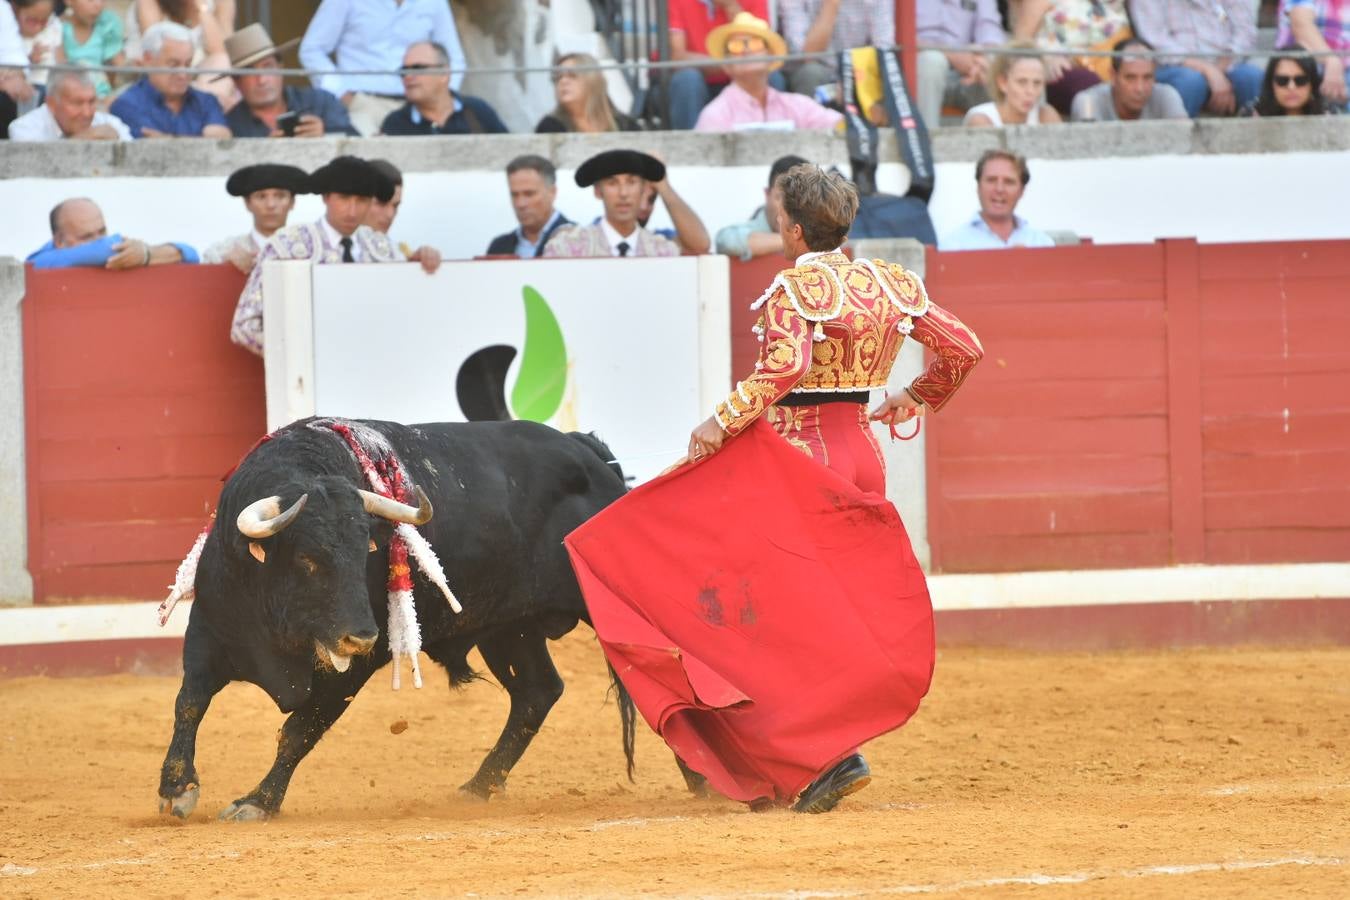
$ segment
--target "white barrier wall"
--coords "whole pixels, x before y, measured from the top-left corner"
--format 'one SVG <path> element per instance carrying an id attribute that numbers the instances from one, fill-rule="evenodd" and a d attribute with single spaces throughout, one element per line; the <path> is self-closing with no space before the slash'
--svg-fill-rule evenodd
<path id="1" fill-rule="evenodd" d="M 1194 236 L 1204 242 L 1343 238 L 1349 233 L 1350 154 L 1343 152 L 1030 160 L 1032 179 L 1018 213 L 1040 229 L 1072 231 L 1101 243 L 1148 243 L 1159 237 Z M 241 200 L 224 194 L 224 177 L 21 179 L 0 181 L 0 209 L 25 210 L 25 215 L 9 217 L 0 235 L 0 255 L 26 256 L 50 238 L 46 212 L 60 200 L 74 196 L 92 196 L 102 207 L 110 230 L 154 241 L 179 240 L 201 249 L 224 236 L 245 232 L 251 224 Z M 492 237 L 515 227 L 504 176 L 493 159 L 491 168 L 468 171 L 407 173 L 403 207 L 390 235 L 398 242 L 433 245 L 448 258 L 466 259 L 483 253 Z M 757 166 L 672 166 L 670 182 L 705 222 L 711 236 L 722 226 L 746 220 L 761 203 L 769 160 Z M 940 163 L 930 211 L 940 237 L 977 211 L 973 162 Z M 592 191 L 575 187 L 571 168 L 559 171 L 558 208 L 574 221 L 591 222 L 602 210 Z M 305 195 L 298 202 L 292 221 L 313 221 L 323 213 L 319 198 Z M 651 220 L 654 227 L 668 227 L 670 219 L 662 207 Z M 902 183 L 898 163 L 883 175 Z"/>
<path id="2" fill-rule="evenodd" d="M 667 259 L 448 262 L 433 276 L 412 265 L 334 265 L 311 268 L 305 263 L 268 263 L 265 275 L 265 327 L 269 429 L 309 414 L 388 419 L 407 423 L 477 419 L 470 407 L 497 399 L 513 417 L 544 421 L 562 430 L 594 431 L 611 446 L 627 474 L 644 481 L 683 455 L 690 432 L 726 394 L 731 380 L 727 259 L 710 256 Z M 494 356 L 501 365 L 493 373 L 474 364 Z"/>

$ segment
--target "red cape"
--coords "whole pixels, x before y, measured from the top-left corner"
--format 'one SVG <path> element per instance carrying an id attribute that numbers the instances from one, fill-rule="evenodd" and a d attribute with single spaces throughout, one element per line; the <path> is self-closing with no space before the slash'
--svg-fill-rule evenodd
<path id="1" fill-rule="evenodd" d="M 790 802 L 811 780 L 866 741 L 903 724 L 915 712 L 930 683 L 935 658 L 932 613 L 926 583 L 898 514 L 885 498 L 859 488 L 791 446 L 760 420 L 708 459 L 640 486 L 570 534 L 565 541 L 603 649 L 647 722 L 691 768 L 707 777 L 714 789 L 735 800 Z"/>

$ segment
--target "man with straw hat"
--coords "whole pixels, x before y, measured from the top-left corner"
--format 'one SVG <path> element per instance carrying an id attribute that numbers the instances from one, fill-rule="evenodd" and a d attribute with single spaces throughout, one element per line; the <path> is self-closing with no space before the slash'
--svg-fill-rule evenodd
<path id="1" fill-rule="evenodd" d="M 824 108 L 811 97 L 779 91 L 770 85 L 770 74 L 782 66 L 781 60 L 752 59 L 786 54 L 786 43 L 764 20 L 744 11 L 728 23 L 714 29 L 708 36 L 707 49 L 712 57 L 729 61 L 724 67 L 731 83 L 702 110 L 695 127 L 700 131 L 830 129 L 839 127 L 843 121 L 842 113 Z"/>
<path id="2" fill-rule="evenodd" d="M 263 264 L 270 260 L 309 260 L 317 264 L 404 262 L 405 257 L 394 248 L 387 236 L 363 224 L 375 198 L 387 203 L 394 194 L 394 185 L 378 168 L 368 161 L 354 156 L 339 156 L 308 176 L 305 192 L 322 195 L 326 213 L 318 221 L 284 228 L 272 235 L 261 250 L 236 307 L 230 335 L 233 342 L 258 355 L 263 355 Z M 440 253 L 425 245 L 407 256 L 408 260 L 419 262 L 427 273 L 434 273 L 440 264 Z"/>
<path id="3" fill-rule="evenodd" d="M 321 89 L 284 85 L 282 77 L 275 72 L 281 67 L 281 53 L 299 42 L 299 38 L 276 46 L 263 25 L 254 22 L 224 39 L 231 69 L 252 69 L 256 74 L 232 76 L 243 99 L 225 117 L 234 137 L 316 137 L 332 132 L 356 136 L 346 110 L 336 97 Z"/>

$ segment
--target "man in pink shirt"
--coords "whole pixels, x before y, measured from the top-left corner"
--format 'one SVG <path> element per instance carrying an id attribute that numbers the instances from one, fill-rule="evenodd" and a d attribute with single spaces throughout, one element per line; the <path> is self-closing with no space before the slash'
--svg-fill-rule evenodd
<path id="1" fill-rule="evenodd" d="M 699 115 L 695 129 L 699 131 L 830 129 L 841 127 L 843 114 L 824 107 L 808 96 L 778 91 L 769 84 L 770 74 L 781 66 L 781 62 L 755 61 L 734 61 L 741 57 L 782 56 L 787 49 L 783 38 L 771 30 L 765 21 L 744 11 L 727 24 L 714 29 L 707 37 L 707 50 L 712 57 L 731 61 L 724 68 L 731 82 Z"/>

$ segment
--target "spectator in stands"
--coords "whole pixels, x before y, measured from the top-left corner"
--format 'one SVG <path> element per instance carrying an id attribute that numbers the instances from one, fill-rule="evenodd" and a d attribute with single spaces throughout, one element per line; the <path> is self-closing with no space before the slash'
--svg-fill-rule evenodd
<path id="1" fill-rule="evenodd" d="M 1178 55 L 1176 62 L 1161 64 L 1156 73 L 1157 82 L 1174 86 L 1181 95 L 1188 113 L 1193 119 L 1204 109 L 1216 115 L 1231 115 L 1256 99 L 1262 77 L 1262 70 L 1244 59 L 1256 46 L 1256 27 L 1253 3 L 1245 0 L 1130 0 L 1129 9 L 1136 33 L 1158 51 Z"/>
<path id="2" fill-rule="evenodd" d="M 92 200 L 85 198 L 71 198 L 56 205 L 49 214 L 52 239 L 28 257 L 27 261 L 38 269 L 94 266 L 117 270 L 180 262 L 197 263 L 199 258 L 192 247 L 179 243 L 149 244 L 141 240 L 126 238 L 119 234 L 109 235 L 102 212 Z"/>
<path id="3" fill-rule="evenodd" d="M 480 98 L 453 92 L 450 74 L 432 74 L 422 71 L 428 69 L 445 69 L 451 62 L 446 48 L 434 42 L 422 41 L 409 46 L 404 57 L 402 81 L 407 102 L 384 118 L 380 133 L 391 136 L 437 135 L 486 133 L 506 133 L 507 129 L 491 106 Z"/>
<path id="4" fill-rule="evenodd" d="M 1050 247 L 1054 242 L 1048 235 L 1031 227 L 1026 221 L 1015 215 L 1015 209 L 1030 179 L 1027 163 L 1021 156 L 1006 150 L 992 149 L 982 155 L 976 166 L 976 179 L 980 210 L 971 220 L 957 229 L 939 243 L 942 250 L 1004 249 L 1014 247 Z"/>
<path id="5" fill-rule="evenodd" d="M 216 69 L 227 67 L 228 57 L 224 42 L 234 31 L 236 0 L 134 0 L 127 8 L 125 26 L 128 57 L 135 59 L 143 53 L 143 33 L 158 23 L 168 21 L 181 25 L 191 32 L 193 44 L 192 67 Z M 239 100 L 234 83 L 204 74 L 197 77 L 192 86 L 214 95 L 227 111 Z"/>
<path id="6" fill-rule="evenodd" d="M 511 160 L 505 168 L 512 206 L 519 225 L 515 230 L 493 238 L 486 251 L 486 255 L 514 255 L 522 259 L 542 256 L 545 245 L 559 227 L 572 224 L 555 206 L 557 192 L 555 167 L 547 158 L 535 155 L 523 155 Z"/>
<path id="7" fill-rule="evenodd" d="M 668 24 L 672 60 L 690 63 L 690 68 L 677 69 L 670 78 L 670 128 L 684 130 L 693 129 L 703 107 L 728 84 L 728 77 L 707 53 L 706 39 L 711 30 L 730 21 L 737 13 L 748 12 L 765 21 L 769 19 L 768 0 L 668 0 Z M 775 87 L 782 89 L 785 85 L 780 75 L 775 74 Z"/>
<path id="8" fill-rule="evenodd" d="M 36 101 L 37 91 L 24 75 L 28 61 L 23 45 L 20 31 L 13 7 L 8 3 L 0 2 L 0 128 L 7 134 L 9 125 L 19 114 L 21 105 L 28 110 Z"/>
<path id="9" fill-rule="evenodd" d="M 776 185 L 779 176 L 796 165 L 808 163 L 801 156 L 790 155 L 778 158 L 770 169 L 768 184 L 764 192 L 764 203 L 746 222 L 725 226 L 717 232 L 715 240 L 716 251 L 721 254 L 736 257 L 744 261 L 760 256 L 783 253 L 783 242 L 778 230 L 778 216 L 781 209 L 781 194 Z"/>
<path id="10" fill-rule="evenodd" d="M 1319 93 L 1327 105 L 1350 111 L 1350 35 L 1350 3 L 1345 0 L 1282 0 L 1279 7 L 1279 30 L 1277 36 L 1277 47 L 1289 47 L 1295 44 L 1311 52 L 1338 54 L 1319 58 L 1323 68 Z"/>
<path id="11" fill-rule="evenodd" d="M 926 49 L 918 53 L 916 104 L 921 117 L 931 127 L 939 126 L 944 102 L 963 111 L 989 98 L 985 88 L 991 61 L 987 54 L 953 50 Z M 917 0 L 917 42 L 928 45 L 950 47 L 973 45 L 994 48 L 1003 45 L 1005 37 L 995 0 Z"/>
<path id="12" fill-rule="evenodd" d="M 1320 92 L 1321 74 L 1314 59 L 1309 56 L 1294 57 L 1272 57 L 1267 66 L 1260 95 L 1253 105 L 1244 109 L 1241 115 L 1261 117 L 1300 116 L 1315 116 L 1337 111 L 1335 107 L 1326 107 Z"/>
<path id="13" fill-rule="evenodd" d="M 132 85 L 113 102 L 110 111 L 127 124 L 135 137 L 190 137 L 229 138 L 230 134 L 220 105 L 215 97 L 190 86 L 191 76 L 186 72 L 160 72 L 146 75 Z M 144 65 L 187 69 L 192 58 L 192 38 L 187 29 L 173 22 L 160 22 L 148 29 L 143 36 L 142 45 L 145 51 Z"/>
<path id="14" fill-rule="evenodd" d="M 1111 71 L 1110 58 L 1097 56 L 1074 56 L 1074 51 L 1107 51 L 1131 34 L 1125 0 L 1014 0 L 1009 6 L 1014 40 L 1029 40 L 1048 52 L 1045 57 L 1047 73 L 1046 100 L 1066 119 L 1071 113 L 1073 99 L 1079 92 L 1109 79 Z"/>
<path id="15" fill-rule="evenodd" d="M 993 99 L 968 109 L 963 121 L 964 125 L 982 127 L 1002 127 L 1006 125 L 1033 125 L 1059 123 L 1063 121 L 1057 110 L 1044 101 L 1047 68 L 1043 59 L 1037 55 L 1016 55 L 1012 53 L 1000 53 L 990 65 L 987 87 Z M 1034 50 L 1036 46 L 1026 41 L 1013 41 L 1008 46 L 1009 50 Z"/>
<path id="16" fill-rule="evenodd" d="M 876 46 L 884 48 L 894 46 L 896 37 L 894 0 L 780 0 L 777 7 L 779 25 L 791 53 L 837 52 L 858 47 Z M 788 85 L 793 92 L 812 95 L 819 86 L 837 83 L 838 77 L 833 61 L 803 61 L 789 67 Z"/>
<path id="17" fill-rule="evenodd" d="M 668 186 L 665 165 L 653 156 L 633 150 L 612 150 L 598 154 L 585 161 L 576 171 L 575 180 L 579 187 L 594 187 L 595 195 L 603 202 L 604 212 L 601 221 L 591 225 L 571 225 L 560 227 L 547 242 L 543 257 L 661 256 L 671 257 L 680 255 L 680 245 L 674 241 L 650 232 L 638 223 L 639 210 L 649 185 L 666 185 L 667 196 L 673 196 L 683 211 L 694 214 Z M 676 205 L 670 204 L 673 219 L 676 214 Z"/>
<path id="18" fill-rule="evenodd" d="M 226 238 L 208 247 L 202 254 L 202 262 L 214 264 L 229 262 L 246 275 L 252 271 L 258 253 L 272 234 L 285 227 L 297 194 L 304 191 L 308 176 L 303 170 L 293 166 L 273 164 L 257 164 L 244 167 L 231 174 L 226 183 L 227 194 L 241 198 L 253 221 L 252 229 L 247 233 Z"/>
<path id="19" fill-rule="evenodd" d="M 14 120 L 9 127 L 9 138 L 16 141 L 95 140 L 132 141 L 131 131 L 121 120 L 110 114 L 98 111 L 96 107 L 96 89 L 92 74 L 81 71 L 61 71 L 52 75 L 47 87 L 46 103 Z"/>
<path id="20" fill-rule="evenodd" d="M 618 111 L 609 96 L 604 75 L 596 66 L 598 61 L 593 56 L 583 53 L 572 53 L 560 57 L 555 65 L 553 76 L 557 104 L 554 110 L 542 118 L 536 127 L 536 133 L 576 132 L 589 133 L 642 130 L 641 124 L 631 117 Z"/>
<path id="21" fill-rule="evenodd" d="M 106 65 L 121 65 L 126 59 L 123 51 L 124 39 L 122 24 L 116 14 L 104 8 L 104 0 L 69 0 L 67 17 L 63 24 L 63 51 L 65 62 L 97 68 Z M 111 93 L 111 81 L 101 70 L 91 73 L 100 100 Z"/>
<path id="22" fill-rule="evenodd" d="M 307 192 L 322 194 L 326 214 L 316 222 L 286 227 L 275 233 L 261 249 L 237 304 L 230 335 L 233 342 L 258 355 L 263 354 L 263 264 L 270 260 L 310 260 L 317 264 L 403 262 L 405 257 L 395 250 L 387 237 L 363 224 L 375 197 L 388 203 L 395 187 L 370 162 L 353 156 L 340 156 L 311 174 L 307 182 Z M 440 254 L 431 248 L 422 247 L 409 256 L 430 274 L 440 266 Z"/>
<path id="23" fill-rule="evenodd" d="M 787 50 L 783 39 L 769 28 L 766 22 L 748 13 L 740 13 L 730 23 L 717 27 L 707 36 L 706 47 L 710 56 L 730 62 L 724 68 L 731 82 L 700 113 L 696 126 L 699 131 L 830 129 L 842 126 L 843 116 L 839 111 L 827 109 L 810 97 L 775 90 L 769 82 L 771 72 L 781 67 L 782 62 L 736 61 L 738 57 L 783 56 Z"/>
<path id="24" fill-rule="evenodd" d="M 63 46 L 63 23 L 55 13 L 55 0 L 11 0 L 18 23 L 23 48 L 28 61 L 34 65 L 27 72 L 28 83 L 43 88 L 47 83 L 49 74 L 45 66 L 65 62 Z"/>
<path id="25" fill-rule="evenodd" d="M 344 71 L 398 71 L 406 52 L 414 43 L 431 41 L 443 47 L 452 71 L 450 90 L 458 93 L 467 64 L 447 0 L 402 0 L 398 3 L 371 3 L 366 0 L 322 0 L 302 40 L 300 51 L 301 64 L 309 70 L 327 73 L 319 76 L 315 85 L 339 97 L 348 109 L 353 126 L 363 135 L 375 135 L 388 115 L 405 102 L 404 85 L 397 74 L 377 75 L 346 75 Z"/>
<path id="26" fill-rule="evenodd" d="M 297 43 L 298 39 L 276 46 L 262 24 L 254 23 L 243 28 L 225 40 L 230 68 L 253 70 L 257 73 L 233 77 L 242 99 L 225 117 L 231 132 L 236 137 L 317 137 L 329 133 L 357 135 L 349 120 L 346 108 L 332 95 L 321 89 L 285 85 L 276 70 L 280 68 L 282 52 Z"/>
<path id="27" fill-rule="evenodd" d="M 1099 84 L 1078 93 L 1073 102 L 1072 121 L 1125 121 L 1143 119 L 1186 119 L 1188 115 L 1179 93 L 1169 85 L 1155 83 L 1156 62 L 1152 56 L 1129 55 L 1130 49 L 1151 50 L 1148 44 L 1138 39 L 1128 39 L 1115 48 L 1122 54 L 1112 58 L 1112 78 L 1109 83 Z"/>

